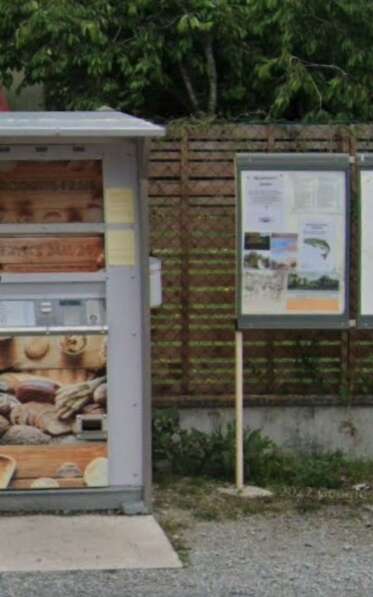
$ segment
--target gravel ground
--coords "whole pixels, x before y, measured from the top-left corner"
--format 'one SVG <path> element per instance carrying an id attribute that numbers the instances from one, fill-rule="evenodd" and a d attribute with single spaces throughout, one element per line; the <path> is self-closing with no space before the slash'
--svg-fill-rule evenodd
<path id="1" fill-rule="evenodd" d="M 181 570 L 137 571 L 117 571 L 34 574 L 3 574 L 0 579 L 0 597 L 87 597 L 209 597 L 236 597 L 240 596 L 263 597 L 336 597 L 363 597 L 373 595 L 373 512 L 361 508 L 356 512 L 339 507 L 328 507 L 317 512 L 302 514 L 256 514 L 237 521 L 221 522 L 198 522 L 185 532 L 185 540 L 190 549 L 189 563 Z"/>

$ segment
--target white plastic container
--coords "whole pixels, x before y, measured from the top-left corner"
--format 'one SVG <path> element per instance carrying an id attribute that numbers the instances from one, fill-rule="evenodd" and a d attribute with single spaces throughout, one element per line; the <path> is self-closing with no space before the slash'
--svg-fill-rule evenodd
<path id="1" fill-rule="evenodd" d="M 161 270 L 161 260 L 150 256 L 149 264 L 150 278 L 150 308 L 161 306 L 162 302 L 162 293 Z"/>

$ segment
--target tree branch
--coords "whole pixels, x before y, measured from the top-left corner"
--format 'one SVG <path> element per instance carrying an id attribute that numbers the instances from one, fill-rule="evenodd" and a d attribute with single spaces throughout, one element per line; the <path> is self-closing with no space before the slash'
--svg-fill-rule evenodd
<path id="1" fill-rule="evenodd" d="M 346 78 L 350 77 L 349 73 L 348 73 L 340 67 L 337 65 L 332 64 L 328 64 L 316 63 L 305 60 L 296 56 L 292 56 L 291 58 L 301 63 L 310 68 L 315 68 L 328 69 L 335 70 L 341 73 Z"/>
<path id="2" fill-rule="evenodd" d="M 208 109 L 208 113 L 211 115 L 215 115 L 217 106 L 217 71 L 211 35 L 207 35 L 205 38 L 204 47 L 205 54 L 207 67 L 207 73 L 209 84 Z"/>
<path id="3" fill-rule="evenodd" d="M 191 104 L 194 112 L 198 112 L 200 108 L 199 107 L 199 103 L 193 87 L 193 85 L 189 74 L 187 70 L 181 61 L 178 62 L 180 72 Z"/>
<path id="4" fill-rule="evenodd" d="M 311 75 L 310 78 L 310 79 L 313 86 L 315 90 L 318 97 L 319 103 L 319 109 L 321 112 L 323 104 L 323 100 L 322 95 L 315 81 Z"/>

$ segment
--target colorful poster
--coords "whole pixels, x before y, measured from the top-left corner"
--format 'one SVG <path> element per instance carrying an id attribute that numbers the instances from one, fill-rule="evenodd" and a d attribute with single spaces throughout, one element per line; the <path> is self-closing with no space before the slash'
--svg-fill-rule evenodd
<path id="1" fill-rule="evenodd" d="M 340 281 L 337 274 L 322 274 L 319 272 L 313 272 L 299 271 L 290 274 L 288 280 L 288 287 L 287 310 L 291 312 L 296 311 L 300 313 L 310 311 L 323 313 L 338 314 L 340 311 L 340 300 L 339 296 L 340 286 Z"/>
<path id="2" fill-rule="evenodd" d="M 318 272 L 322 273 L 334 271 L 337 265 L 336 244 L 336 235 L 335 222 L 330 220 L 318 221 L 307 221 L 302 224 L 300 249 L 299 256 L 299 268 L 304 271 Z"/>
<path id="3" fill-rule="evenodd" d="M 345 229 L 346 179 L 344 171 L 301 171 L 254 170 L 241 172 L 241 227 L 242 231 L 241 248 L 241 307 L 243 315 L 342 314 L 345 306 Z"/>
<path id="4" fill-rule="evenodd" d="M 255 233 L 245 233 L 244 238 L 244 268 L 249 269 L 266 269 L 270 268 L 270 257 L 271 239 L 270 235 Z"/>
<path id="5" fill-rule="evenodd" d="M 271 237 L 271 269 L 293 270 L 297 267 L 298 259 L 298 234 L 287 233 L 289 234 L 273 234 Z"/>
<path id="6" fill-rule="evenodd" d="M 0 336 L 0 490 L 15 490 L 99 487 L 108 485 L 108 468 L 106 430 L 107 402 L 106 369 L 106 339 L 101 335 L 32 335 L 35 330 L 30 329 L 30 336 Z M 35 307 L 38 301 L 39 316 L 48 326 L 51 313 L 48 284 L 58 282 L 68 285 L 69 272 L 94 273 L 105 269 L 105 241 L 103 233 L 98 233 L 96 224 L 103 224 L 102 160 L 43 161 L 13 161 L 0 170 L 0 224 L 23 225 L 19 232 L 2 234 L 0 238 L 0 272 L 5 277 L 0 306 L 0 325 L 4 328 L 21 327 L 32 328 L 38 325 Z M 46 283 L 37 290 L 34 284 L 7 284 L 25 273 L 29 282 L 46 273 L 58 274 L 44 277 Z M 66 308 L 66 320 L 55 319 L 67 327 L 82 324 L 76 310 Z M 76 282 L 66 290 L 68 303 L 76 303 Z M 29 233 L 25 233 L 28 224 L 34 225 Z M 87 292 L 82 286 L 82 301 Z M 87 299 L 87 317 L 91 302 Z M 12 300 L 19 293 L 19 300 Z"/>
<path id="7" fill-rule="evenodd" d="M 35 336 L 15 337 L 0 337 L 0 490 L 15 489 L 42 489 L 75 488 L 106 486 L 108 482 L 107 473 L 106 422 L 107 410 L 106 369 L 106 339 L 101 336 Z"/>

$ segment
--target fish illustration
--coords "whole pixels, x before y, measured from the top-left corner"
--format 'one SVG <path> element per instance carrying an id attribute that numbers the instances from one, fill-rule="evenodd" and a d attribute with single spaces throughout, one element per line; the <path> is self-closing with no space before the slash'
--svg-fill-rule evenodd
<path id="1" fill-rule="evenodd" d="M 319 250 L 321 255 L 323 259 L 327 259 L 328 256 L 330 252 L 330 246 L 325 240 L 317 238 L 307 238 L 304 240 L 304 244 L 306 244 L 314 248 Z"/>

